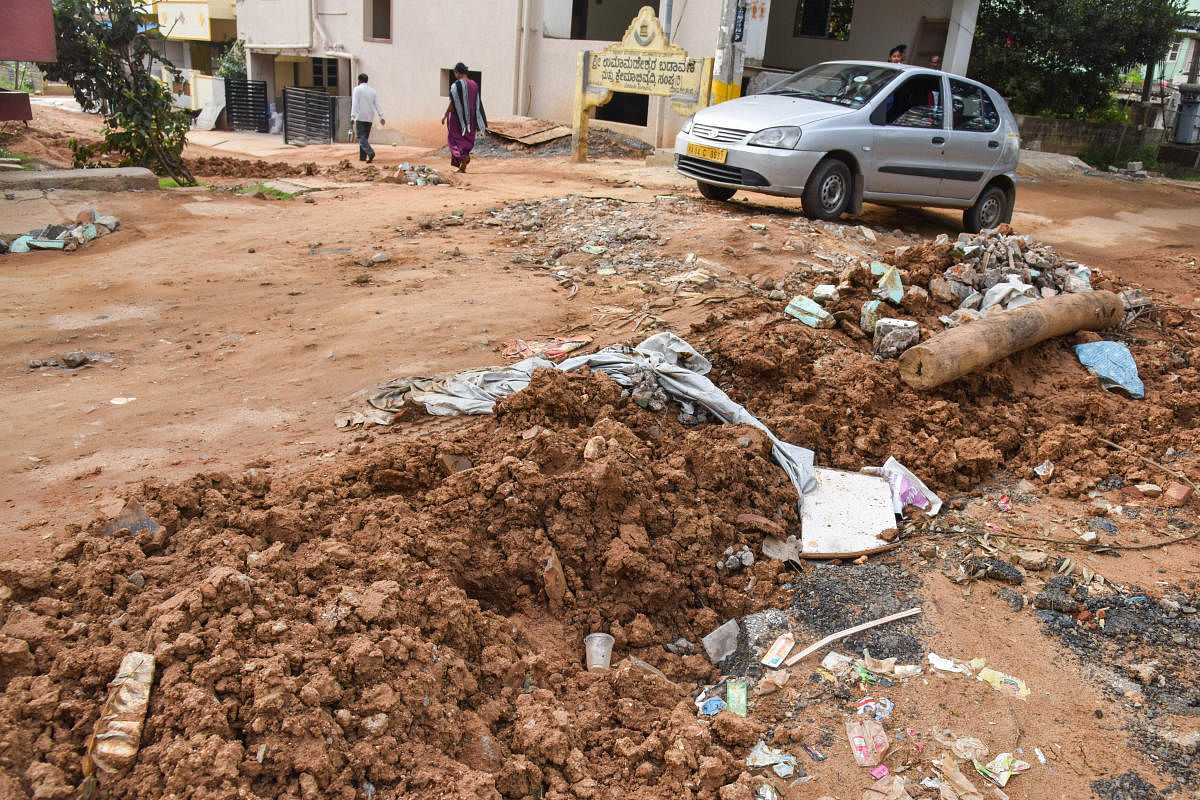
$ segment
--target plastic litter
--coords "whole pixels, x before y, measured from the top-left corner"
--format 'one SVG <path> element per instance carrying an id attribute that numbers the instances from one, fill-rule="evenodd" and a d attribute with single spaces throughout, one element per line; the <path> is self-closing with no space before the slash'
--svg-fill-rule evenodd
<path id="1" fill-rule="evenodd" d="M 815 762 L 823 762 L 829 757 L 821 751 L 815 744 L 803 745 L 803 748 Z"/>
<path id="2" fill-rule="evenodd" d="M 583 638 L 585 650 L 587 670 L 606 670 L 610 668 L 612 650 L 615 639 L 607 633 L 598 632 L 589 634 Z"/>
<path id="3" fill-rule="evenodd" d="M 1037 288 L 1029 284 L 1025 284 L 1015 275 L 1008 275 L 1004 282 L 996 284 L 986 291 L 980 303 L 980 310 L 985 311 L 994 306 L 999 305 L 1006 309 L 1016 308 L 1035 301 L 1039 296 Z"/>
<path id="4" fill-rule="evenodd" d="M 947 658 L 942 657 L 931 651 L 927 656 L 930 666 L 938 671 L 958 673 L 968 675 L 972 674 L 970 669 L 960 662 Z"/>
<path id="5" fill-rule="evenodd" d="M 956 763 L 950 758 L 944 758 L 933 762 L 942 774 L 943 780 L 939 789 L 942 798 L 950 797 L 959 800 L 983 800 L 983 796 L 970 780 L 960 771 Z M 947 795 L 945 791 L 950 788 L 953 794 Z"/>
<path id="6" fill-rule="evenodd" d="M 1012 776 L 1026 771 L 1032 768 L 1030 764 L 1014 757 L 1011 753 L 1001 753 L 985 766 L 977 760 L 972 762 L 979 773 L 1000 787 L 1004 787 Z"/>
<path id="7" fill-rule="evenodd" d="M 988 668 L 984 668 L 978 674 L 978 679 L 987 683 L 997 690 L 1025 701 L 1031 693 L 1026 684 L 1022 679 Z"/>
<path id="8" fill-rule="evenodd" d="M 736 619 L 730 619 L 704 637 L 701 641 L 712 663 L 718 665 L 736 650 L 740 629 Z"/>
<path id="9" fill-rule="evenodd" d="M 765 672 L 756 685 L 756 691 L 758 695 L 767 695 L 779 690 L 790 680 L 791 672 L 785 670 L 769 670 Z"/>
<path id="10" fill-rule="evenodd" d="M 864 473 L 875 475 L 887 479 L 892 489 L 894 513 L 902 516 L 905 506 L 913 506 L 932 516 L 937 516 L 942 506 L 940 498 L 909 470 L 893 457 L 889 457 L 881 467 L 869 467 L 862 469 Z"/>
<path id="11" fill-rule="evenodd" d="M 847 734 L 857 765 L 864 767 L 873 767 L 878 764 L 889 745 L 886 733 L 881 725 L 873 719 L 865 720 L 848 720 L 845 724 Z"/>
<path id="12" fill-rule="evenodd" d="M 987 757 L 988 747 L 979 739 L 963 735 L 959 735 L 948 729 L 933 728 L 932 735 L 934 740 L 948 749 L 956 756 L 964 759 L 979 760 Z"/>
<path id="13" fill-rule="evenodd" d="M 1039 763 L 1044 765 L 1047 764 L 1047 759 L 1044 753 L 1040 747 L 1034 747 L 1034 751 Z"/>
<path id="14" fill-rule="evenodd" d="M 1034 468 L 1034 472 L 1041 478 L 1048 479 L 1053 476 L 1055 469 L 1055 465 L 1048 459 Z"/>
<path id="15" fill-rule="evenodd" d="M 823 667 L 839 677 L 847 674 L 854 668 L 855 659 L 835 651 L 831 651 L 823 658 L 821 663 Z"/>
<path id="16" fill-rule="evenodd" d="M 748 713 L 748 685 L 746 681 L 741 679 L 729 681 L 726 688 L 726 703 L 730 712 L 742 717 L 746 717 Z"/>
<path id="17" fill-rule="evenodd" d="M 87 796 L 94 792 L 98 781 L 95 773 L 112 774 L 131 767 L 137 757 L 155 669 L 155 658 L 151 653 L 128 652 L 121 661 L 115 678 L 109 685 L 109 693 L 88 740 L 82 763 L 83 783 L 80 788 L 81 796 Z"/>
<path id="18" fill-rule="evenodd" d="M 874 777 L 880 778 L 872 786 L 865 790 L 862 796 L 862 800 L 912 800 L 912 796 L 907 792 L 907 781 L 903 776 L 889 774 L 886 767 L 882 765 L 876 769 L 884 770 L 881 775 L 876 775 L 876 770 L 872 770 L 870 774 Z"/>
<path id="19" fill-rule="evenodd" d="M 890 716 L 894 708 L 894 703 L 890 699 L 884 698 L 876 698 L 868 696 L 857 702 L 857 714 L 873 717 L 875 720 L 880 721 Z"/>
<path id="20" fill-rule="evenodd" d="M 779 800 L 779 795 L 777 790 L 769 783 L 764 783 L 756 787 L 753 796 L 754 800 Z"/>
<path id="21" fill-rule="evenodd" d="M 1127 346 L 1121 342 L 1101 341 L 1076 345 L 1074 349 L 1079 361 L 1097 376 L 1102 387 L 1110 391 L 1121 389 L 1135 399 L 1144 399 L 1144 385 L 1138 374 L 1137 366 Z"/>
<path id="22" fill-rule="evenodd" d="M 753 425 L 763 431 L 773 443 L 772 455 L 802 496 L 816 487 L 813 450 L 779 440 L 763 423 L 705 377 L 713 365 L 684 340 L 668 332 L 660 332 L 645 339 L 635 348 L 612 346 L 593 354 L 571 357 L 557 365 L 545 359 L 529 358 L 506 367 L 475 369 L 443 376 L 398 378 L 360 393 L 350 400 L 356 407 L 341 411 L 335 419 L 339 428 L 368 424 L 391 424 L 408 403 L 419 404 L 433 415 L 491 414 L 497 400 L 528 387 L 535 369 L 548 368 L 571 372 L 586 367 L 609 376 L 620 386 L 631 387 L 650 370 L 665 394 L 690 407 L 700 405 L 725 423 Z"/>
<path id="23" fill-rule="evenodd" d="M 769 747 L 763 741 L 759 741 L 748 755 L 746 760 L 747 766 L 754 768 L 771 767 L 773 772 L 780 778 L 789 778 L 795 773 L 796 757 L 785 753 L 780 750 Z"/>
<path id="24" fill-rule="evenodd" d="M 882 779 L 891 773 L 887 765 L 881 764 L 868 771 L 868 774 L 877 779 Z"/>
<path id="25" fill-rule="evenodd" d="M 707 716 L 714 716 L 727 707 L 725 701 L 720 698 L 707 698 L 701 707 L 701 713 Z"/>
<path id="26" fill-rule="evenodd" d="M 763 665 L 773 669 L 778 668 L 793 648 L 795 644 L 795 640 L 791 633 L 784 633 L 778 637 L 761 660 Z"/>

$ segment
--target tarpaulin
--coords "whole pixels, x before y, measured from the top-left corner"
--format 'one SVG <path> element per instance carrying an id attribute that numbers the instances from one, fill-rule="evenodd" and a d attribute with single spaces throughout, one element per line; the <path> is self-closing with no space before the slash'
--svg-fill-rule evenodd
<path id="1" fill-rule="evenodd" d="M 496 401 L 527 387 L 535 370 L 542 368 L 572 372 L 586 366 L 593 371 L 603 372 L 623 387 L 630 387 L 647 369 L 653 372 L 662 390 L 690 413 L 698 405 L 726 423 L 751 425 L 763 431 L 773 443 L 772 455 L 801 495 L 815 487 L 813 451 L 778 439 L 767 427 L 706 377 L 712 364 L 681 338 L 666 331 L 650 336 L 634 348 L 609 347 L 592 354 L 569 358 L 558 364 L 534 356 L 507 367 L 480 368 L 443 376 L 399 378 L 354 396 L 358 406 L 340 413 L 337 418 L 338 427 L 351 427 L 368 423 L 389 424 L 409 402 L 424 406 L 427 412 L 434 415 L 491 414 Z"/>

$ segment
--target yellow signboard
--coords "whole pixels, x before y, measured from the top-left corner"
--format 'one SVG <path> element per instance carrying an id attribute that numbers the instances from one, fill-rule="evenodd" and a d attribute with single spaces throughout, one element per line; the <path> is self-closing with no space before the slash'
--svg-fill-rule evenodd
<path id="1" fill-rule="evenodd" d="M 588 109 L 603 105 L 611 99 L 613 91 L 668 97 L 672 108 L 681 115 L 687 115 L 708 104 L 712 78 L 712 59 L 689 58 L 685 49 L 669 44 L 652 7 L 643 6 L 621 40 L 600 51 L 581 53 L 576 101 L 575 126 L 576 158 L 582 160 L 586 158 L 587 145 Z"/>

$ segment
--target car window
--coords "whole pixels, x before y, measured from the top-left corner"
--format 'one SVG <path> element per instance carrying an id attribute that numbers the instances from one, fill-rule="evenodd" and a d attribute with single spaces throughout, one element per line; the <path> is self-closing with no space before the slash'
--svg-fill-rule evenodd
<path id="1" fill-rule="evenodd" d="M 897 75 L 898 69 L 878 65 L 833 63 L 822 63 L 798 72 L 767 88 L 763 93 L 810 99 L 860 109 Z"/>
<path id="2" fill-rule="evenodd" d="M 891 93 L 883 102 L 883 125 L 918 128 L 943 128 L 943 94 L 940 76 L 930 75 L 917 75 L 906 80 Z"/>
<path id="3" fill-rule="evenodd" d="M 990 132 L 999 128 L 1000 116 L 986 91 L 979 87 L 954 79 L 950 79 L 953 113 L 953 130 Z"/>

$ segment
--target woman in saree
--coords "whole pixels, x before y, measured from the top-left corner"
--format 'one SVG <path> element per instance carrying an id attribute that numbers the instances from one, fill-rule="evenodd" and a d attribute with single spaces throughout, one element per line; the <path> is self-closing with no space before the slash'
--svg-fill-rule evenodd
<path id="1" fill-rule="evenodd" d="M 460 61 L 454 68 L 454 81 L 450 89 L 450 101 L 441 122 L 448 128 L 448 144 L 451 155 L 451 165 L 457 168 L 459 172 L 465 172 L 470 160 L 470 153 L 474 146 L 476 134 L 487 127 L 486 118 L 479 94 L 479 85 L 468 77 L 468 68 Z"/>

